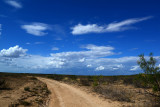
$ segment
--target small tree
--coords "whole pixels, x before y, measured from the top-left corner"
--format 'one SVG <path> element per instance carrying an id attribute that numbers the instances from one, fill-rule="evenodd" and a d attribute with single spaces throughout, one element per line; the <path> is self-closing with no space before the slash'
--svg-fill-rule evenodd
<path id="1" fill-rule="evenodd" d="M 140 75 L 140 76 L 143 81 L 146 85 L 151 85 L 153 89 L 153 91 L 158 92 L 160 92 L 160 69 L 157 65 L 156 67 L 156 62 L 157 62 L 155 58 L 154 58 L 152 53 L 150 53 L 149 58 L 148 60 L 145 59 L 144 54 L 138 56 L 141 58 L 138 60 L 138 65 L 139 63 L 140 67 L 144 72 L 145 73 Z"/>

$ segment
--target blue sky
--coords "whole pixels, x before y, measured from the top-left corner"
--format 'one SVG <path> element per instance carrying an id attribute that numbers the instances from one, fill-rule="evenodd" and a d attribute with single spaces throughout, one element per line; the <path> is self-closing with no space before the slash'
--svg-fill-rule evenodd
<path id="1" fill-rule="evenodd" d="M 138 55 L 143 53 L 147 56 L 152 51 L 156 57 L 160 55 L 160 41 L 160 23 L 160 0 L 53 0 L 1 0 L 0 5 L 0 72 L 18 72 L 41 73 L 75 74 L 78 75 L 92 75 L 96 74 L 109 75 L 123 75 L 134 74 L 142 72 L 137 65 Z"/>

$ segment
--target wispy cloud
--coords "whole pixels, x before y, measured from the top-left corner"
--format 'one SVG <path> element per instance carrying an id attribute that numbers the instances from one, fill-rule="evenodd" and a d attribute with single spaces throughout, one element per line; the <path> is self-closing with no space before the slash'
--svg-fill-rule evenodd
<path id="1" fill-rule="evenodd" d="M 46 43 L 44 42 L 35 42 L 34 44 L 38 45 Z"/>
<path id="2" fill-rule="evenodd" d="M 59 41 L 63 39 L 60 37 L 57 37 L 54 39 Z"/>
<path id="3" fill-rule="evenodd" d="M 116 65 L 112 65 L 111 69 L 113 70 L 117 70 L 122 68 L 125 67 L 121 64 L 114 64 Z"/>
<path id="4" fill-rule="evenodd" d="M 151 18 L 152 18 L 152 16 L 148 16 L 148 17 L 139 18 L 135 18 L 129 19 L 119 22 L 114 22 L 107 25 L 104 25 L 100 26 L 102 25 L 92 24 L 83 25 L 81 24 L 76 25 L 70 29 L 72 29 L 72 32 L 70 32 L 74 35 L 77 35 L 91 33 L 98 33 L 111 32 L 115 32 L 127 30 L 132 28 L 130 25 L 143 21 L 147 20 Z"/>
<path id="5" fill-rule="evenodd" d="M 51 54 L 51 56 L 64 57 L 69 59 L 67 60 L 74 59 L 78 59 L 78 60 L 83 58 L 102 57 L 108 56 L 116 54 L 116 53 L 113 52 L 114 48 L 115 47 L 107 46 L 98 46 L 91 44 L 81 47 L 82 48 L 87 49 L 87 51 L 76 51 L 66 52 Z"/>
<path id="6" fill-rule="evenodd" d="M 28 42 L 27 41 L 26 45 L 30 45 L 32 43 Z"/>
<path id="7" fill-rule="evenodd" d="M 59 48 L 58 47 L 54 47 L 50 50 L 59 50 Z"/>
<path id="8" fill-rule="evenodd" d="M 6 3 L 16 8 L 22 8 L 22 4 L 19 2 L 15 0 L 5 0 Z"/>
<path id="9" fill-rule="evenodd" d="M 47 34 L 47 32 L 46 31 L 50 29 L 50 26 L 48 24 L 40 23 L 32 23 L 30 24 L 22 25 L 21 28 L 25 30 L 26 30 L 27 33 L 37 36 L 43 36 Z"/>
<path id="10" fill-rule="evenodd" d="M 139 66 L 135 65 L 136 66 L 132 66 L 130 70 L 133 71 L 135 71 L 139 69 Z"/>
<path id="11" fill-rule="evenodd" d="M 129 49 L 129 51 L 134 51 L 140 49 L 138 48 L 131 48 L 133 49 Z"/>
<path id="12" fill-rule="evenodd" d="M 138 48 L 133 48 L 128 51 L 134 51 L 140 49 Z"/>

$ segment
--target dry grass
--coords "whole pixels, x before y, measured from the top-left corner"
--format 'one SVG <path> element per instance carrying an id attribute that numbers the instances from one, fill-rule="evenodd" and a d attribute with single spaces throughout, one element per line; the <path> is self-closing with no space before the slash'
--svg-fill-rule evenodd
<path id="1" fill-rule="evenodd" d="M 62 75 L 49 75 L 45 76 L 48 77 L 52 79 L 55 79 L 59 81 L 62 81 L 69 84 L 75 84 L 81 86 L 83 86 L 99 94 L 103 97 L 115 101 L 123 102 L 129 104 L 129 106 L 138 107 L 136 106 L 143 107 L 156 107 L 158 104 L 160 107 L 160 102 L 159 97 L 155 96 L 156 95 L 152 92 L 151 87 L 147 86 L 144 85 L 142 81 L 138 80 L 136 75 L 130 76 L 80 76 Z"/>
<path id="2" fill-rule="evenodd" d="M 115 101 L 131 102 L 132 102 L 131 99 L 131 94 L 127 92 L 123 89 L 119 89 L 115 88 L 112 86 L 106 86 L 108 87 L 102 86 L 96 86 L 98 87 L 94 87 L 93 90 L 94 91 L 104 96 L 105 98 L 114 100 Z"/>
<path id="3" fill-rule="evenodd" d="M 0 79 L 0 90 L 5 90 L 10 89 L 8 84 L 7 83 L 5 79 Z"/>
<path id="4" fill-rule="evenodd" d="M 4 87 L 10 88 L 10 90 L 6 90 L 6 88 L 3 88 L 3 90 L 0 90 L 0 107 L 3 105 L 4 106 L 14 107 L 25 106 L 39 107 L 46 104 L 47 99 L 48 101 L 48 96 L 50 92 L 49 91 L 46 84 L 45 84 L 38 80 L 34 77 L 21 74 L 16 75 L 6 74 L 0 74 L 0 81 L 5 80 L 5 82 L 1 82 L 0 87 Z M 7 82 L 7 86 L 6 84 Z"/>
<path id="5" fill-rule="evenodd" d="M 101 95 L 102 97 L 116 101 L 123 102 L 130 104 L 130 106 L 137 107 L 137 106 L 141 107 L 146 106 L 144 107 L 150 106 L 148 107 L 153 107 L 160 103 L 160 97 L 153 93 L 150 86 L 145 86 L 142 81 L 140 81 L 136 78 L 137 76 L 136 75 L 130 76 L 82 76 L 64 75 L 34 75 L 36 76 L 40 76 L 45 77 L 56 80 L 64 82 L 69 84 L 73 84 L 81 87 L 85 87 L 87 89 L 92 90 L 92 92 L 95 92 Z M 23 81 L 19 81 L 19 84 L 14 84 L 14 82 L 12 82 L 10 83 L 14 85 L 10 85 L 10 88 L 13 89 L 17 89 L 23 86 L 26 80 L 26 82 L 28 81 L 25 75 L 23 74 L 22 76 L 16 75 L 15 74 L 15 78 L 11 78 L 10 81 L 14 81 L 18 78 L 22 80 Z M 34 97 L 35 96 L 39 93 L 41 93 L 44 91 L 37 91 L 39 88 L 39 86 L 33 87 L 33 88 L 29 86 L 30 90 L 29 88 L 30 91 L 25 91 L 27 93 L 32 93 Z M 37 81 L 35 77 L 30 77 L 30 81 Z M 42 101 L 42 99 L 36 99 L 36 102 L 40 104 Z M 44 87 L 44 90 L 47 90 L 47 88 L 45 89 Z M 48 93 L 49 93 L 49 91 L 45 91 Z M 2 77 L 5 78 L 6 76 Z M 24 91 L 24 87 L 23 90 Z"/>

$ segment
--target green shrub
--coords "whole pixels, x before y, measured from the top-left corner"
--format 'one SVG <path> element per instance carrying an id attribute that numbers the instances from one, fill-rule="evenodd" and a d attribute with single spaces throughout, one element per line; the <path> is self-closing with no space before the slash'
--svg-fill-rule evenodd
<path id="1" fill-rule="evenodd" d="M 148 60 L 145 59 L 144 54 L 143 54 L 139 56 L 140 58 L 138 61 L 138 63 L 140 67 L 144 72 L 144 74 L 140 74 L 139 76 L 140 76 L 139 80 L 140 79 L 145 83 L 143 84 L 147 86 L 151 85 L 154 92 L 160 92 L 160 69 L 157 65 L 156 67 L 156 59 L 154 58 L 152 53 L 151 53 Z"/>
<path id="2" fill-rule="evenodd" d="M 93 79 L 93 86 L 98 86 L 98 76 L 94 76 Z"/>
<path id="3" fill-rule="evenodd" d="M 93 88 L 94 87 L 98 86 L 98 83 L 97 82 L 93 82 L 92 86 L 93 84 Z"/>

